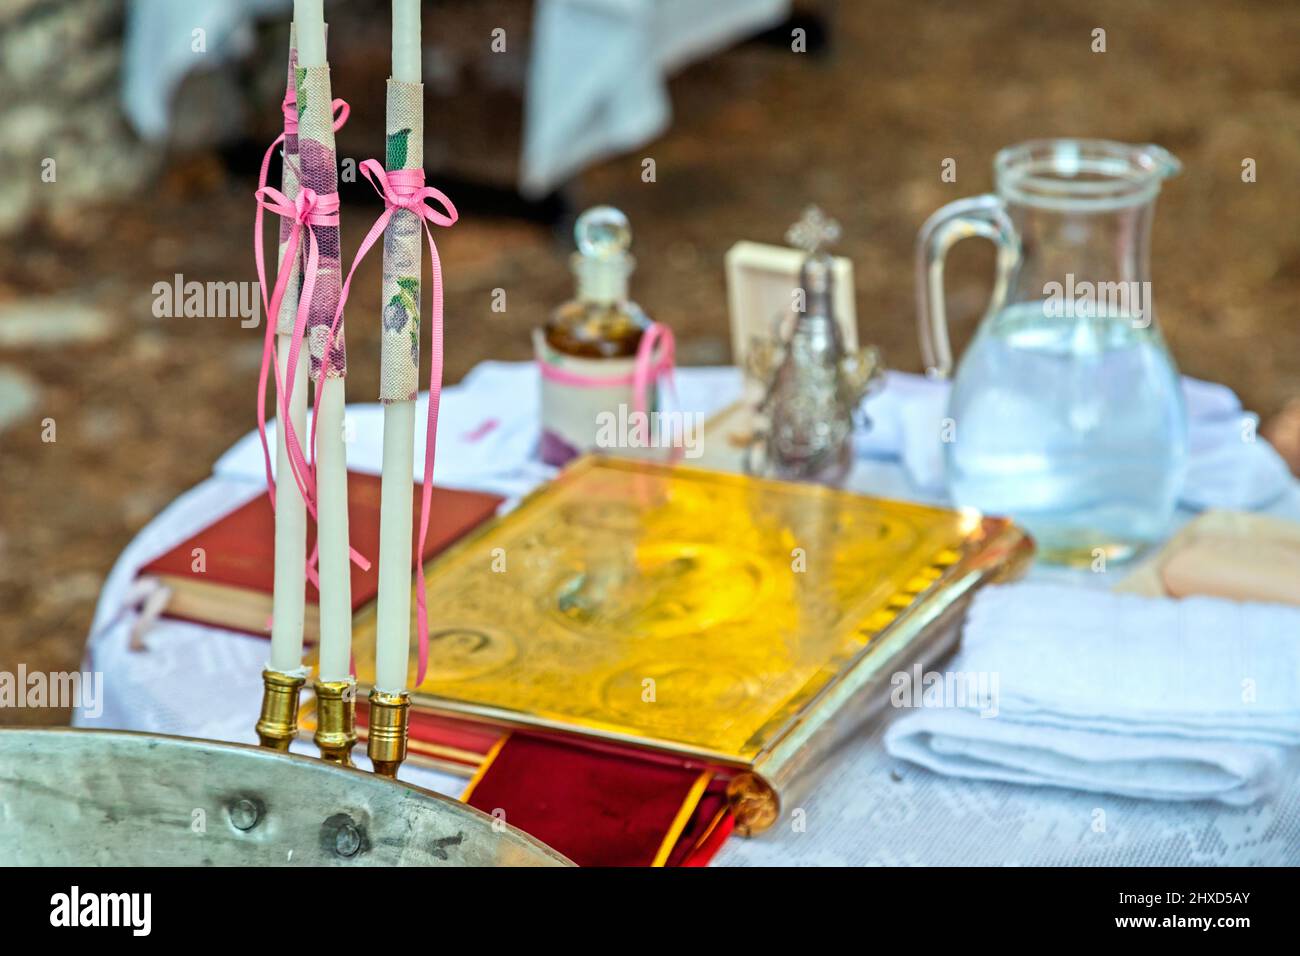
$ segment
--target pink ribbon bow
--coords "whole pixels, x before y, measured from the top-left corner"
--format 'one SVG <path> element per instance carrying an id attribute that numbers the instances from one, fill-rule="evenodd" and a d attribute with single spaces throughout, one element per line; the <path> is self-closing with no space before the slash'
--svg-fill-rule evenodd
<path id="1" fill-rule="evenodd" d="M 437 427 L 443 366 L 443 293 L 440 261 L 430 224 L 448 228 L 458 220 L 458 213 L 450 199 L 436 188 L 425 185 L 425 175 L 422 169 L 387 170 L 375 159 L 367 159 L 358 168 L 384 199 L 385 208 L 361 243 L 344 282 L 328 341 L 332 345 L 348 296 L 352 279 L 359 264 L 384 233 L 390 220 L 398 209 L 408 210 L 420 219 L 427 239 L 431 265 L 431 347 L 428 410 L 416 571 L 417 622 L 419 646 L 416 687 L 422 683 L 427 672 L 429 632 L 423 558 L 429 526 Z M 443 209 L 430 204 L 430 200 L 436 201 Z"/>
<path id="2" fill-rule="evenodd" d="M 266 431 L 266 395 L 271 372 L 275 375 L 279 423 L 284 432 L 291 471 L 312 520 L 317 518 L 314 453 L 309 461 L 289 415 L 289 401 L 296 383 L 296 372 L 320 260 L 315 227 L 339 225 L 339 198 L 337 194 L 322 195 L 305 186 L 293 200 L 267 183 L 270 159 L 286 134 L 296 131 L 296 109 L 291 109 L 292 99 L 285 99 L 286 131 L 271 144 L 261 165 L 256 200 L 254 255 L 266 320 L 263 352 L 258 384 L 258 430 L 263 450 L 268 492 L 274 510 L 276 494 Z M 282 380 L 276 359 L 275 324 L 293 270 L 284 266 L 296 260 L 304 229 L 308 236 L 307 256 L 290 345 L 287 377 Z M 262 238 L 264 210 L 290 220 L 291 227 L 273 291 L 268 296 Z M 344 100 L 334 100 L 335 131 L 345 123 L 350 110 Z M 305 567 L 306 578 L 319 588 L 315 567 L 316 554 L 314 550 Z M 354 549 L 350 549 L 351 561 L 368 570 L 371 563 Z M 333 331 L 325 349 L 325 365 L 333 349 Z M 315 447 L 315 426 L 313 421 L 311 448 Z"/>

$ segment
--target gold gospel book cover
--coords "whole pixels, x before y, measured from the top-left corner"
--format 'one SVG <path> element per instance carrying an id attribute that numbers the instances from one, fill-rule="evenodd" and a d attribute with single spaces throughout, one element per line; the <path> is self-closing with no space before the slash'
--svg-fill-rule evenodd
<path id="1" fill-rule="evenodd" d="M 428 676 L 412 695 L 416 711 L 500 727 L 557 731 L 659 751 L 737 771 L 736 791 L 751 803 L 748 829 L 760 829 L 782 793 L 841 737 L 887 700 L 891 674 L 944 654 L 956 641 L 959 614 L 978 585 L 1019 572 L 1033 554 L 1030 538 L 1007 520 L 804 485 L 639 461 L 588 456 L 429 564 L 426 577 L 431 625 Z M 374 608 L 357 617 L 353 648 L 361 686 L 373 680 Z"/>

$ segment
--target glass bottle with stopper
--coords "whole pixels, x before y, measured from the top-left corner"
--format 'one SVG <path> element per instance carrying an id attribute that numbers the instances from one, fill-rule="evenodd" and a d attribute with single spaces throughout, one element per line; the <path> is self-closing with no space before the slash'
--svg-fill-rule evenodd
<path id="1" fill-rule="evenodd" d="M 791 312 L 778 321 L 776 334 L 769 347 L 750 351 L 750 372 L 767 385 L 758 409 L 761 422 L 746 459 L 747 470 L 789 480 L 805 480 L 837 485 L 843 482 L 851 466 L 853 413 L 881 373 L 878 352 L 869 346 L 851 354 L 846 349 L 833 306 L 834 259 L 824 248 L 840 238 L 839 224 L 811 205 L 785 235 L 788 243 L 806 252 Z"/>
<path id="2" fill-rule="evenodd" d="M 576 252 L 570 261 L 578 289 L 575 298 L 561 305 L 533 338 L 541 373 L 542 459 L 546 464 L 559 465 L 598 445 L 604 413 L 619 414 L 620 406 L 631 409 L 635 403 L 634 373 L 643 337 L 652 323 L 639 306 L 628 298 L 628 280 L 636 262 L 630 254 L 631 230 L 626 216 L 615 207 L 599 206 L 586 210 L 575 223 Z M 651 381 L 645 411 L 652 411 L 655 402 L 654 385 Z"/>

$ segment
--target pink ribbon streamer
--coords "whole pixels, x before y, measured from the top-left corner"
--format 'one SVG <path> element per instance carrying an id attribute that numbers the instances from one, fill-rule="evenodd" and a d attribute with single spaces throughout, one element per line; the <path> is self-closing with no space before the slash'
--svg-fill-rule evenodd
<path id="1" fill-rule="evenodd" d="M 282 110 L 284 121 L 284 131 L 280 138 L 273 143 L 267 157 L 268 162 L 270 153 L 287 135 L 294 135 L 298 133 L 298 122 L 299 116 L 297 108 L 296 92 L 292 86 L 286 91 L 286 96 L 282 104 Z M 345 101 L 336 98 L 331 105 L 336 114 L 341 108 L 343 112 L 342 117 L 336 118 L 334 128 L 336 132 L 346 121 L 349 108 Z"/>
<path id="2" fill-rule="evenodd" d="M 418 654 L 417 686 L 423 682 L 428 667 L 429 629 L 423 557 L 426 545 L 430 516 L 437 427 L 443 369 L 443 291 L 439 257 L 429 223 L 448 228 L 458 220 L 457 210 L 449 198 L 436 188 L 425 185 L 424 169 L 405 169 L 388 171 L 375 159 L 367 159 L 358 168 L 384 200 L 385 208 L 361 243 L 344 282 L 328 341 L 331 348 L 348 296 L 352 279 L 363 258 L 383 235 L 394 213 L 400 209 L 408 210 L 420 219 L 427 238 L 431 267 L 431 346 L 429 392 L 416 571 Z M 436 201 L 446 212 L 428 204 L 429 199 Z"/>
<path id="3" fill-rule="evenodd" d="M 296 383 L 296 372 L 318 269 L 319 249 L 314 227 L 339 225 L 339 195 L 321 195 L 305 186 L 293 200 L 267 183 L 271 158 L 288 133 L 296 132 L 297 112 L 292 98 L 286 97 L 284 108 L 286 130 L 270 145 L 261 164 L 256 200 L 254 255 L 267 325 L 258 384 L 258 430 L 263 451 L 268 490 L 273 510 L 277 502 L 266 428 L 266 402 L 268 381 L 273 371 L 275 378 L 279 424 L 283 428 L 291 471 L 312 520 L 317 518 L 314 450 L 309 460 L 289 416 L 289 401 Z M 289 353 L 287 376 L 282 380 L 276 359 L 275 324 L 292 269 L 279 268 L 274 289 L 268 299 L 263 245 L 263 211 L 269 211 L 292 221 L 282 262 L 291 262 L 298 254 L 303 230 L 308 234 L 307 256 Z M 338 129 L 346 122 L 350 107 L 339 98 L 332 103 L 336 116 L 334 128 Z M 316 553 L 314 549 L 305 569 L 306 578 L 319 589 L 319 580 L 315 571 Z M 371 562 L 350 547 L 351 560 L 366 571 Z M 330 355 L 339 318 L 337 314 L 324 355 Z M 313 420 L 310 448 L 315 448 L 315 424 Z M 317 388 L 316 401 L 318 407 L 321 390 Z"/>
<path id="4" fill-rule="evenodd" d="M 675 383 L 672 375 L 675 363 L 675 339 L 669 326 L 652 321 L 643 334 L 636 353 L 633 370 L 629 373 L 609 376 L 584 375 L 538 358 L 541 376 L 546 380 L 580 388 L 632 386 L 634 411 L 644 413 L 648 411 L 650 384 L 663 378 L 676 399 Z M 648 431 L 648 421 L 642 425 Z"/>

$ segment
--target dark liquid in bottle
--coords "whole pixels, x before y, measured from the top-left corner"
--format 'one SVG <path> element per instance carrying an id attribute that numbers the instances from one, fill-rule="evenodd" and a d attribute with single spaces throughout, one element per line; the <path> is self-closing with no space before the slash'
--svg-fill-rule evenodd
<path id="1" fill-rule="evenodd" d="M 627 358 L 635 355 L 649 320 L 637 308 L 627 311 L 618 303 L 600 304 L 574 300 L 559 307 L 547 323 L 544 331 L 547 344 L 561 353 L 589 359 L 612 358 Z"/>

